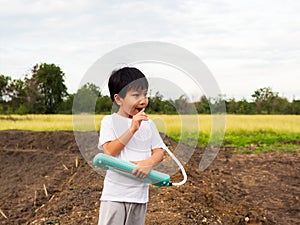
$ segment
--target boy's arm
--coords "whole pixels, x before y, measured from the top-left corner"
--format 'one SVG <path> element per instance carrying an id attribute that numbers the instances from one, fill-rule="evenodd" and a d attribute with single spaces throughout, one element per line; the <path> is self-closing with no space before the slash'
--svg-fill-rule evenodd
<path id="1" fill-rule="evenodd" d="M 118 138 L 112 141 L 107 142 L 102 146 L 105 153 L 107 154 L 115 157 L 116 156 L 122 151 L 125 146 L 130 140 L 136 131 L 138 131 L 142 121 L 146 121 L 148 120 L 148 116 L 144 113 L 144 110 L 142 110 L 134 116 L 132 118 L 132 122 L 130 128 L 122 135 Z"/>
<path id="2" fill-rule="evenodd" d="M 137 168 L 136 168 L 132 171 L 132 175 L 142 179 L 146 178 L 154 166 L 161 162 L 163 159 L 164 154 L 164 150 L 161 148 L 157 148 L 152 150 L 152 155 L 148 159 L 140 161 L 134 162 L 133 163 L 137 164 Z"/>
<path id="3" fill-rule="evenodd" d="M 113 140 L 114 141 L 107 142 L 104 144 L 103 145 L 103 149 L 106 154 L 110 155 L 115 157 L 116 156 L 122 151 L 125 146 L 129 141 L 133 135 L 133 133 L 128 129 L 124 134 L 117 139 Z"/>

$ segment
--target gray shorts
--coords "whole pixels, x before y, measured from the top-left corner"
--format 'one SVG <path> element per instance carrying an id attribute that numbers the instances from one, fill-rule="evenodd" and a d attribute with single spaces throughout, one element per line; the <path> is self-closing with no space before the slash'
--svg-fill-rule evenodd
<path id="1" fill-rule="evenodd" d="M 147 208 L 147 203 L 135 203 L 117 202 L 105 201 L 101 201 L 98 225 L 144 225 L 145 221 L 146 214 Z"/>

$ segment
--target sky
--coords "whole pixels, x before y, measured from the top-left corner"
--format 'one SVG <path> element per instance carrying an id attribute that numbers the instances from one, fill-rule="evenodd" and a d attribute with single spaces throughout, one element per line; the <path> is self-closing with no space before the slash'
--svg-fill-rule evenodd
<path id="1" fill-rule="evenodd" d="M 101 57 L 116 48 L 136 42 L 147 41 L 157 41 L 171 43 L 186 49 L 199 57 L 212 73 L 223 95 L 227 98 L 250 99 L 255 90 L 265 87 L 270 87 L 281 96 L 291 100 L 300 98 L 299 78 L 300 77 L 300 1 L 296 0 L 191 0 L 181 1 L 177 0 L 153 1 L 140 0 L 128 1 L 112 0 L 108 1 L 94 0 L 0 0 L 0 73 L 16 79 L 24 78 L 25 74 L 29 74 L 32 67 L 38 63 L 53 63 L 59 66 L 65 74 L 65 80 L 69 93 L 74 93 L 78 89 L 81 79 L 89 68 Z"/>

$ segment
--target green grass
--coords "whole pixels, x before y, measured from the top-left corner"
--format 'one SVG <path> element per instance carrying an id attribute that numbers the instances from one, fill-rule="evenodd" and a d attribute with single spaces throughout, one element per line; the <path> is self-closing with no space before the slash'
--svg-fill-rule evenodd
<path id="1" fill-rule="evenodd" d="M 274 151 L 291 152 L 296 152 L 300 151 L 300 133 L 282 133 L 271 131 L 253 131 L 249 132 L 226 132 L 222 143 L 221 147 L 234 149 L 234 151 L 244 153 L 251 153 L 270 152 Z M 210 136 L 201 132 L 198 136 L 198 140 L 197 147 L 205 147 L 209 143 L 214 145 L 214 140 L 209 140 Z M 189 143 L 197 137 L 192 134 L 189 135 L 184 137 L 180 137 L 180 135 L 171 135 L 172 138 L 177 142 L 181 141 L 185 143 Z"/>
<path id="2" fill-rule="evenodd" d="M 236 152 L 251 153 L 270 152 L 274 151 L 293 152 L 298 152 L 300 149 L 299 143 L 300 141 L 300 133 L 295 133 L 281 132 L 258 130 L 260 131 L 244 132 L 230 132 L 226 133 L 223 144 L 224 147 L 229 147 L 234 148 Z"/>
<path id="3" fill-rule="evenodd" d="M 226 130 L 220 130 L 211 134 L 212 124 L 218 122 L 218 117 L 214 118 L 210 115 L 150 115 L 151 119 L 155 122 L 159 130 L 172 138 L 177 142 L 182 141 L 193 145 L 196 144 L 200 147 L 204 147 L 208 143 L 213 144 L 219 142 L 219 138 L 225 134 L 222 146 L 232 148 L 237 152 L 254 153 L 274 151 L 299 152 L 300 148 L 299 144 L 300 140 L 300 116 L 292 115 L 226 115 Z M 0 130 L 6 130 L 17 129 L 22 130 L 45 131 L 74 130 L 72 115 L 0 115 Z M 77 115 L 75 130 L 83 130 L 81 131 L 93 130 L 98 131 L 100 127 L 100 122 L 104 115 Z"/>

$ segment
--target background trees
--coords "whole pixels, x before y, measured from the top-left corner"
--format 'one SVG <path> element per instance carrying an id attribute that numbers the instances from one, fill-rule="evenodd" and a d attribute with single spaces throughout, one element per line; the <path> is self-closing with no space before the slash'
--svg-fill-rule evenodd
<path id="1" fill-rule="evenodd" d="M 37 63 L 31 70 L 32 74 L 26 76 L 24 80 L 13 80 L 7 76 L 1 75 L 0 81 L 2 110 L 7 113 L 58 113 L 60 106 L 67 96 L 67 88 L 64 83 L 64 74 L 61 69 L 57 66 L 53 64 L 48 64 L 44 63 L 39 65 Z"/>
<path id="2" fill-rule="evenodd" d="M 254 102 L 256 107 L 256 112 L 260 114 L 284 114 L 291 113 L 291 110 L 289 110 L 290 106 L 288 105 L 290 104 L 286 98 L 283 98 L 279 96 L 277 92 L 273 92 L 271 88 L 270 87 L 266 87 L 264 88 L 260 88 L 256 90 L 252 96 L 254 98 Z"/>
<path id="3" fill-rule="evenodd" d="M 0 112 L 1 114 L 4 110 L 5 112 L 5 103 L 9 100 L 8 89 L 9 81 L 12 79 L 9 77 L 4 75 L 0 75 Z"/>
<path id="4" fill-rule="evenodd" d="M 83 85 L 76 93 L 68 94 L 64 78 L 65 74 L 60 67 L 54 64 L 44 64 L 36 64 L 31 70 L 31 74 L 27 74 L 24 79 L 17 79 L 13 80 L 10 76 L 0 75 L 0 114 L 9 114 L 14 113 L 19 114 L 34 113 L 32 114 L 57 113 L 64 113 L 71 114 L 72 110 L 81 113 L 88 112 L 99 113 L 110 113 L 112 110 L 112 102 L 109 96 L 102 94 L 100 88 L 90 83 Z M 181 96 L 177 99 L 165 99 L 158 91 L 154 96 L 150 96 L 147 111 L 149 113 L 174 114 L 178 113 L 185 114 L 194 113 L 195 109 L 200 114 L 210 114 L 212 109 L 215 113 L 221 103 L 225 103 L 227 109 L 227 113 L 234 114 L 300 114 L 300 100 L 294 100 L 290 102 L 285 98 L 281 97 L 269 87 L 256 89 L 252 95 L 253 101 L 248 102 L 246 99 L 238 100 L 232 98 L 227 100 L 224 95 L 214 99 L 202 95 L 197 102 L 189 102 L 186 96 Z"/>
<path id="5" fill-rule="evenodd" d="M 37 93 L 40 97 L 41 102 L 44 107 L 44 113 L 57 113 L 60 105 L 68 94 L 67 92 L 67 88 L 64 83 L 64 74 L 61 69 L 57 66 L 53 64 L 47 64 L 45 63 L 40 65 L 35 65 L 33 69 L 32 79 L 34 83 L 35 82 L 37 90 L 36 89 Z"/>

